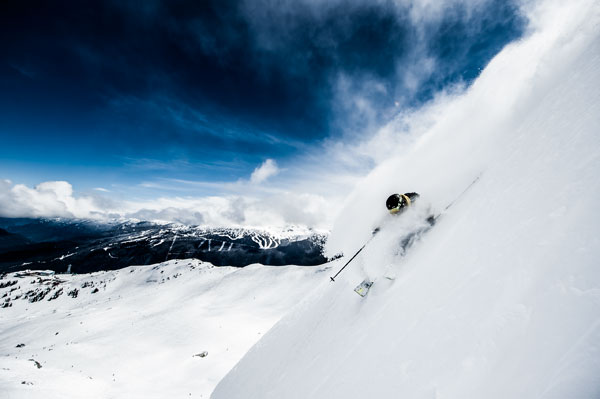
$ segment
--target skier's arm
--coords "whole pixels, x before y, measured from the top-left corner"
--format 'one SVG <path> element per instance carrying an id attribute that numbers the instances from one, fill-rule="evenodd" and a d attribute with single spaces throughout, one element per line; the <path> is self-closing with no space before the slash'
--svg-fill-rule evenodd
<path id="1" fill-rule="evenodd" d="M 411 201 L 415 201 L 416 200 L 420 197 L 418 193 L 414 192 L 410 192 L 412 193 L 407 193 L 403 194 L 406 195 Z"/>

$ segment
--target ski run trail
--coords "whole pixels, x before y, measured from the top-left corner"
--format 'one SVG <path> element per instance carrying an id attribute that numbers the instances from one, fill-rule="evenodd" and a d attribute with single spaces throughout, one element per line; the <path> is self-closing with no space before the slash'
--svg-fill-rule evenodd
<path id="1" fill-rule="evenodd" d="M 386 130 L 402 129 L 407 138 L 395 156 L 380 163 L 349 195 L 327 242 L 327 256 L 344 253 L 345 257 L 318 267 L 215 267 L 193 259 L 82 276 L 59 276 L 64 294 L 49 302 L 54 290 L 39 302 L 12 300 L 13 306 L 0 309 L 0 398 L 159 398 L 210 397 L 214 399 L 449 398 L 600 398 L 600 61 L 600 2 L 592 0 L 522 2 L 530 24 L 526 35 L 497 54 L 470 87 L 440 94 L 427 106 L 390 123 Z M 404 254 L 400 249 L 401 239 L 455 199 L 479 175 L 479 180 Z M 412 191 L 420 193 L 422 199 L 400 217 L 390 218 L 383 205 L 389 193 Z M 11 296 L 46 284 L 31 276 L 19 278 L 16 285 L 0 289 L 0 296 L 18 286 Z M 381 231 L 333 283 L 329 279 L 371 236 L 371 232 L 380 225 Z M 364 298 L 352 290 L 364 279 L 376 281 Z M 79 287 L 77 299 L 65 295 Z M 10 274 L 2 282 L 18 279 Z"/>

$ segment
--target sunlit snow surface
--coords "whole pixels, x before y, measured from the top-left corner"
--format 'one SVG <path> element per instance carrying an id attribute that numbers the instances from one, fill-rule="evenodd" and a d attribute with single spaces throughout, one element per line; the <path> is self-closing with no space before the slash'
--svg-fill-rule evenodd
<path id="1" fill-rule="evenodd" d="M 309 294 L 325 274 L 322 267 L 269 266 L 253 265 L 244 268 L 218 267 L 195 260 L 183 261 L 179 260 L 148 266 L 135 266 L 116 271 L 95 273 L 88 275 L 25 276 L 17 277 L 11 273 L 0 280 L 0 287 L 1 304 L 10 298 L 11 307 L 0 308 L 0 398 L 135 398 L 208 397 L 218 381 L 242 356 L 283 314 Z M 37 301 L 32 298 L 47 290 L 45 297 Z M 78 290 L 76 299 L 69 295 L 74 290 Z M 50 299 L 61 290 L 62 294 L 55 299 Z"/>
<path id="2" fill-rule="evenodd" d="M 430 123 L 397 158 L 380 166 L 359 185 L 336 223 L 328 244 L 330 253 L 353 253 L 369 238 L 372 229 L 386 219 L 385 210 L 373 211 L 391 192 L 416 190 L 422 194 L 421 205 L 414 213 L 389 221 L 348 271 L 275 326 L 216 387 L 213 399 L 261 398 L 600 398 L 600 220 L 598 209 L 600 193 L 600 2 L 586 0 L 569 2 L 551 1 L 530 3 L 531 33 L 520 42 L 507 47 L 491 62 L 467 93 L 442 98 L 419 118 Z M 399 240 L 410 224 L 404 219 L 444 208 L 479 174 L 482 178 L 452 206 L 432 230 L 403 257 L 398 254 Z M 376 281 L 365 299 L 358 296 L 352 290 L 366 275 Z M 388 273 L 396 280 L 382 278 Z"/>

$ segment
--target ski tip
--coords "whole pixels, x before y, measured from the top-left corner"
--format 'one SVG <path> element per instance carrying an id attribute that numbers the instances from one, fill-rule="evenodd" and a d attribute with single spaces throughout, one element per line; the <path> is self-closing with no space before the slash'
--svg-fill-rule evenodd
<path id="1" fill-rule="evenodd" d="M 330 280 L 333 282 L 335 282 L 335 279 L 332 277 L 330 277 Z"/>
<path id="2" fill-rule="evenodd" d="M 365 280 L 359 284 L 354 290 L 357 294 L 363 297 L 368 293 L 373 283 L 372 281 Z"/>

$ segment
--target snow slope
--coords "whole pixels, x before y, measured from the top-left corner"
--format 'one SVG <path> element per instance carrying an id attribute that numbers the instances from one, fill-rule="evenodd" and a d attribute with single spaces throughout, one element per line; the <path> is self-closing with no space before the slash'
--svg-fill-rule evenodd
<path id="1" fill-rule="evenodd" d="M 311 290 L 316 279 L 321 280 L 323 267 L 268 266 L 252 265 L 244 268 L 218 267 L 196 260 L 178 261 L 174 260 L 151 266 L 134 266 L 117 271 L 101 272 L 85 275 L 27 276 L 6 275 L 0 282 L 0 293 L 2 304 L 9 298 L 10 307 L 0 308 L 0 398 L 135 398 L 208 397 L 219 380 L 268 329 Z M 197 356 L 205 351 L 209 354 L 205 357 Z M 76 297 L 69 296 L 76 289 Z M 40 293 L 48 291 L 42 299 Z"/>
<path id="2" fill-rule="evenodd" d="M 338 219 L 329 241 L 329 252 L 352 254 L 369 238 L 371 229 L 390 218 L 378 207 L 391 192 L 416 190 L 423 195 L 420 206 L 411 213 L 385 222 L 381 232 L 338 281 L 322 287 L 312 298 L 276 324 L 216 387 L 213 399 L 261 398 L 600 398 L 600 219 L 597 209 L 600 194 L 600 3 L 594 0 L 526 2 L 532 29 L 526 38 L 505 48 L 463 95 L 442 97 L 415 119 L 434 120 L 399 157 L 381 165 L 359 185 L 341 214 L 353 216 Z M 398 243 L 405 232 L 431 208 L 440 210 L 481 173 L 481 178 L 404 257 L 399 256 Z M 351 290 L 365 275 L 376 280 L 369 294 L 362 299 Z M 396 276 L 394 281 L 381 278 L 384 273 Z"/>

